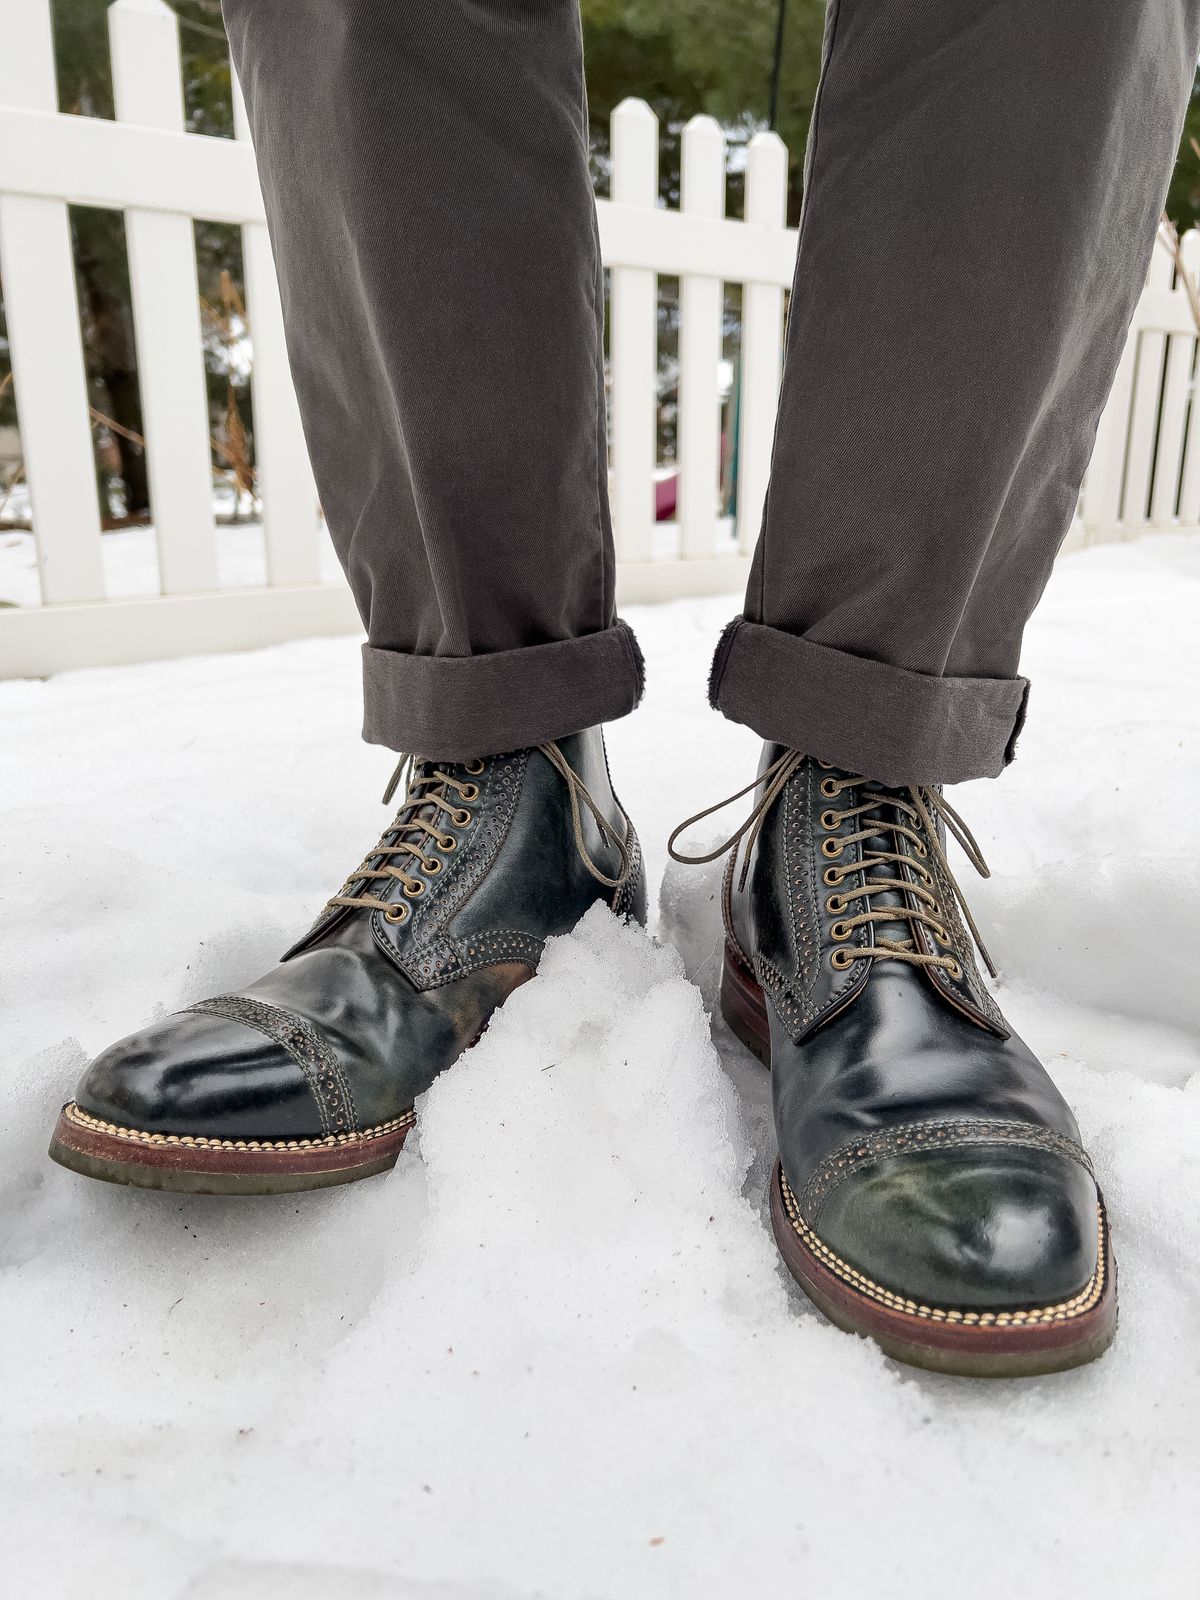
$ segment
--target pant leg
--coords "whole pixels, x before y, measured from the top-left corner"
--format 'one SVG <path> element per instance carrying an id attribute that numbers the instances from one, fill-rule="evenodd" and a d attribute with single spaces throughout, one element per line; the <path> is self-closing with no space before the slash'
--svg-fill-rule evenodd
<path id="1" fill-rule="evenodd" d="M 443 0 L 401 5 L 392 0 L 225 0 L 225 21 L 250 116 L 281 287 L 289 354 L 323 508 L 366 627 L 364 737 L 443 759 L 476 756 L 555 737 L 629 712 L 641 697 L 642 663 L 632 632 L 616 618 L 603 393 L 601 268 L 590 176 L 577 0 Z"/>
<path id="2" fill-rule="evenodd" d="M 770 487 L 743 615 L 727 628 L 714 660 L 710 698 L 728 716 L 777 741 L 888 782 L 953 781 L 998 773 L 1011 757 L 1029 686 L 1017 673 L 1022 633 L 1070 524 L 1097 427 L 1147 268 L 1197 62 L 1200 0 L 831 0 L 822 81 L 809 140 L 807 185 Z"/>

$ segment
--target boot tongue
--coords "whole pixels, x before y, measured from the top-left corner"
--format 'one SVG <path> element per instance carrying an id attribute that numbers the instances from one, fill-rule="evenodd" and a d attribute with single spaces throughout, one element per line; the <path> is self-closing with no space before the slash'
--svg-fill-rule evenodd
<path id="1" fill-rule="evenodd" d="M 898 792 L 872 782 L 861 782 L 857 790 L 857 803 L 865 805 L 877 796 L 879 803 L 857 818 L 857 827 L 865 832 L 875 824 L 909 824 L 909 820 L 896 804 Z M 910 909 L 908 897 L 899 889 L 881 889 L 852 903 L 855 910 Z M 914 932 L 906 916 L 892 921 L 874 923 L 875 941 L 912 945 Z M 846 887 L 862 887 L 875 878 L 896 878 L 903 874 L 898 863 L 887 862 L 874 869 L 868 868 L 846 879 Z M 900 853 L 900 842 L 888 825 L 877 834 L 862 843 L 863 856 L 887 852 Z"/>

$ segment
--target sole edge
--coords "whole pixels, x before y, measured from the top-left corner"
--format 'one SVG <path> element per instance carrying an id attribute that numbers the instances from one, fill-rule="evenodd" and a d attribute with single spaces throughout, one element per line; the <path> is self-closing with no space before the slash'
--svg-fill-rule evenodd
<path id="1" fill-rule="evenodd" d="M 339 1144 L 318 1144 L 310 1148 L 253 1149 L 223 1142 L 211 1146 L 150 1136 L 139 1139 L 138 1130 L 128 1129 L 123 1134 L 85 1125 L 72 1116 L 73 1101 L 61 1110 L 47 1153 L 57 1164 L 89 1178 L 123 1186 L 170 1192 L 219 1195 L 272 1195 L 337 1186 L 391 1170 L 414 1123 L 413 1117 L 385 1133 L 355 1137 Z"/>

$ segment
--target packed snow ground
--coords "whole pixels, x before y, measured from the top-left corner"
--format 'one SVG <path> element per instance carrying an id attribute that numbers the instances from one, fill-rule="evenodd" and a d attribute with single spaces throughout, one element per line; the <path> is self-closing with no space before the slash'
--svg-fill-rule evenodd
<path id="1" fill-rule="evenodd" d="M 1195 658 L 1200 542 L 1162 539 L 1067 558 L 1027 641 L 1035 695 L 1019 761 L 1003 781 L 956 792 L 996 872 L 966 887 L 1004 970 L 1002 1002 L 1074 1102 L 1111 1204 L 1121 1265 L 1122 1327 L 1114 1350 L 1093 1369 L 1018 1385 L 987 1385 L 911 1373 L 823 1323 L 778 1268 L 763 1206 L 771 1143 L 766 1075 L 705 1014 L 720 964 L 714 868 L 667 876 L 658 945 L 598 912 L 548 951 L 542 971 L 420 1106 L 420 1131 L 392 1176 L 321 1194 L 259 1201 L 176 1198 L 101 1187 L 46 1164 L 45 1140 L 88 1055 L 150 1017 L 246 980 L 271 962 L 378 833 L 388 755 L 358 744 L 357 648 L 344 640 L 0 686 L 3 1032 L 0 1299 L 3 1538 L 0 1579 L 7 1594 L 204 1600 L 602 1600 L 940 1592 L 1168 1596 L 1194 1592 L 1200 1457 L 1200 856 L 1200 705 Z M 733 600 L 632 611 L 650 666 L 645 708 L 610 731 L 614 772 L 660 878 L 670 825 L 748 778 L 756 742 L 704 707 L 707 658 Z"/>

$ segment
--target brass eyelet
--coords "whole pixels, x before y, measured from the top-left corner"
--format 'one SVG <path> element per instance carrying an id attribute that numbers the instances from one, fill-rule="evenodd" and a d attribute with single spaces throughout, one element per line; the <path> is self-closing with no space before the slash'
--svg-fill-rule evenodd
<path id="1" fill-rule="evenodd" d="M 832 924 L 830 932 L 832 938 L 836 941 L 841 942 L 845 940 L 849 937 L 851 931 L 847 924 L 843 921 L 838 921 Z"/>
<path id="2" fill-rule="evenodd" d="M 828 897 L 825 904 L 826 912 L 833 915 L 838 915 L 846 909 L 846 901 L 842 896 L 834 894 Z"/>
<path id="3" fill-rule="evenodd" d="M 927 856 L 927 848 L 922 841 L 918 840 L 914 842 L 914 849 L 917 855 L 923 859 Z"/>
<path id="4" fill-rule="evenodd" d="M 480 792 L 478 786 L 474 784 L 464 785 L 460 792 L 462 798 L 466 801 L 473 801 L 477 799 Z"/>
<path id="5" fill-rule="evenodd" d="M 955 981 L 961 980 L 963 976 L 963 970 L 961 966 L 957 961 L 953 961 L 946 969 L 950 977 Z"/>
<path id="6" fill-rule="evenodd" d="M 839 827 L 841 819 L 839 815 L 831 810 L 826 810 L 822 812 L 820 819 L 821 826 L 827 831 L 832 831 Z"/>
<path id="7" fill-rule="evenodd" d="M 453 835 L 448 833 L 438 838 L 438 842 L 439 848 L 447 853 L 451 853 L 458 848 L 458 839 Z"/>
<path id="8" fill-rule="evenodd" d="M 478 759 L 464 763 L 466 772 L 472 775 L 479 775 L 483 773 L 485 769 L 485 762 Z"/>
<path id="9" fill-rule="evenodd" d="M 425 884 L 417 880 L 410 884 L 405 884 L 403 888 L 403 893 L 410 899 L 420 898 L 425 892 Z"/>
<path id="10" fill-rule="evenodd" d="M 846 970 L 856 958 L 850 951 L 843 948 L 831 952 L 831 965 L 838 970 Z"/>
<path id="11" fill-rule="evenodd" d="M 821 794 L 827 798 L 837 798 L 839 793 L 837 782 L 830 778 L 825 778 L 821 780 L 819 787 Z"/>
<path id="12" fill-rule="evenodd" d="M 387 922 L 397 924 L 404 922 L 409 916 L 409 906 L 402 904 L 387 908 L 384 912 L 384 917 Z"/>
<path id="13" fill-rule="evenodd" d="M 948 931 L 945 927 L 937 927 L 932 930 L 933 936 L 936 942 L 945 948 L 949 948 L 951 943 Z"/>
<path id="14" fill-rule="evenodd" d="M 472 819 L 471 813 L 465 809 L 460 809 L 452 812 L 452 821 L 454 825 L 460 828 L 466 828 L 470 823 Z"/>
<path id="15" fill-rule="evenodd" d="M 831 770 L 833 765 L 831 762 L 818 759 L 818 765 L 825 770 Z"/>
<path id="16" fill-rule="evenodd" d="M 839 839 L 834 838 L 827 838 L 822 843 L 822 853 L 829 858 L 835 858 L 841 856 L 843 845 Z"/>
<path id="17" fill-rule="evenodd" d="M 842 881 L 843 875 L 840 869 L 833 867 L 828 867 L 823 874 L 823 880 L 826 885 L 832 887 L 839 885 Z"/>
<path id="18" fill-rule="evenodd" d="M 424 870 L 431 876 L 435 876 L 443 870 L 443 863 L 438 857 L 430 857 L 424 863 Z"/>

